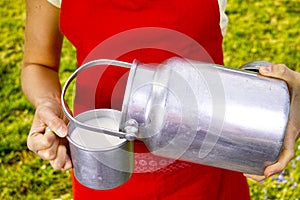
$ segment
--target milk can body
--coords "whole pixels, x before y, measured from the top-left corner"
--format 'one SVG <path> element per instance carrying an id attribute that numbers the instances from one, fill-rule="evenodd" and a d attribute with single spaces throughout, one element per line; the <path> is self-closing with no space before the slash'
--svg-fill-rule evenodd
<path id="1" fill-rule="evenodd" d="M 122 116 L 123 123 L 131 119 L 137 120 L 139 128 L 137 137 L 144 142 L 151 152 L 161 156 L 188 161 L 242 172 L 262 175 L 266 166 L 276 162 L 282 146 L 289 112 L 289 95 L 286 83 L 281 80 L 264 77 L 252 72 L 228 68 L 221 66 L 176 58 L 172 58 L 161 64 L 148 64 L 134 63 L 130 71 L 123 103 Z"/>

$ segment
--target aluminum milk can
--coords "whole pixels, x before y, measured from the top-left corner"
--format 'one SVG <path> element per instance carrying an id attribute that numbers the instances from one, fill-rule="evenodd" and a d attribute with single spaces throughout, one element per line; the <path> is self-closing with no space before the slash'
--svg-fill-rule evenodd
<path id="1" fill-rule="evenodd" d="M 289 111 L 289 93 L 286 83 L 281 80 L 261 76 L 254 72 L 240 69 L 234 69 L 214 64 L 204 63 L 197 61 L 178 58 L 172 58 L 160 64 L 144 64 L 134 60 L 133 64 L 111 60 L 97 60 L 87 63 L 75 71 L 65 84 L 62 95 L 62 102 L 66 116 L 78 127 L 92 131 L 111 135 L 129 140 L 137 139 L 143 141 L 152 153 L 160 156 L 188 161 L 201 164 L 252 174 L 262 175 L 266 166 L 276 162 L 282 147 Z M 110 130 L 100 126 L 91 126 L 81 122 L 72 117 L 65 107 L 64 97 L 66 89 L 75 76 L 83 70 L 97 65 L 112 65 L 130 68 L 121 114 L 120 127 L 119 131 Z"/>
<path id="2" fill-rule="evenodd" d="M 164 63 L 157 65 L 142 64 L 137 62 L 132 66 L 129 76 L 122 111 L 123 123 L 133 118 L 138 124 L 138 131 L 137 138 L 143 141 L 152 153 L 171 158 L 184 160 L 203 164 L 242 172 L 262 175 L 266 166 L 276 162 L 282 146 L 289 112 L 289 93 L 285 81 L 260 76 L 256 73 L 243 70 L 232 69 L 217 65 L 176 58 L 171 58 Z"/>

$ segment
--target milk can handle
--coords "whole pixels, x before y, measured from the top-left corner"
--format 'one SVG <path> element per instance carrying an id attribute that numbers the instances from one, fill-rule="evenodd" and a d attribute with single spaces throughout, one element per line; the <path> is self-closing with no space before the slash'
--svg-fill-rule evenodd
<path id="1" fill-rule="evenodd" d="M 240 67 L 240 69 L 242 69 L 250 71 L 257 72 L 257 73 L 259 72 L 259 68 L 262 66 L 272 65 L 273 63 L 267 61 L 261 60 L 257 61 L 252 61 L 245 64 Z"/>
<path id="2" fill-rule="evenodd" d="M 136 137 L 134 133 L 125 133 L 108 129 L 101 127 L 97 127 L 85 124 L 79 121 L 72 116 L 69 111 L 66 107 L 67 107 L 65 100 L 64 101 L 66 91 L 68 87 L 75 77 L 81 72 L 89 68 L 94 67 L 97 65 L 110 65 L 128 68 L 131 68 L 132 64 L 130 63 L 120 61 L 105 59 L 97 59 L 99 60 L 94 60 L 84 64 L 77 69 L 67 80 L 62 90 L 61 99 L 62 108 L 64 113 L 68 119 L 74 123 L 78 127 L 88 130 L 96 132 L 99 132 L 114 136 L 121 138 L 125 138 L 128 140 L 134 140 Z"/>

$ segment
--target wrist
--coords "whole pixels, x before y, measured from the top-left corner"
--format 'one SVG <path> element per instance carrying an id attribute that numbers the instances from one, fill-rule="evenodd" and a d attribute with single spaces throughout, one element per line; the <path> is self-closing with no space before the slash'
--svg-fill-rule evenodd
<path id="1" fill-rule="evenodd" d="M 36 108 L 42 105 L 53 104 L 57 105 L 61 105 L 60 98 L 60 94 L 47 94 L 47 95 L 40 97 L 34 100 L 34 102 L 32 102 L 35 108 Z"/>

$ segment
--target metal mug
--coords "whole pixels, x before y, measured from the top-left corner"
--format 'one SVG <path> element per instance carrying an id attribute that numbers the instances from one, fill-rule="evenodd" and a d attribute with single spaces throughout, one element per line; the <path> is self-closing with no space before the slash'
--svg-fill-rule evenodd
<path id="1" fill-rule="evenodd" d="M 128 181 L 133 171 L 134 158 L 133 155 L 133 143 L 125 139 L 120 139 L 116 137 L 105 134 L 101 134 L 101 132 L 95 132 L 80 128 L 70 121 L 68 125 L 69 130 L 69 134 L 67 137 L 69 143 L 75 178 L 82 184 L 90 188 L 98 190 L 105 190 L 117 187 Z M 120 121 L 121 113 L 122 112 L 110 109 L 96 109 L 79 114 L 74 118 L 84 123 L 92 125 L 105 126 L 102 124 L 110 124 L 110 129 L 118 130 Z M 111 124 L 113 124 L 113 129 Z"/>
<path id="2" fill-rule="evenodd" d="M 119 186 L 128 181 L 132 174 L 134 165 L 133 142 L 128 140 L 102 133 L 113 131 L 118 132 L 119 130 L 121 117 L 121 112 L 113 109 L 96 109 L 87 111 L 73 117 L 67 108 L 64 98 L 69 85 L 84 68 L 80 68 L 72 74 L 67 81 L 62 91 L 62 98 L 61 96 L 63 110 L 69 120 L 68 128 L 69 132 L 67 138 L 69 142 L 71 157 L 73 165 L 75 178 L 82 184 L 90 188 L 98 190 L 108 190 Z M 84 124 L 83 128 L 80 124 Z"/>

